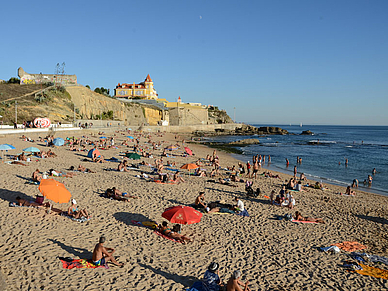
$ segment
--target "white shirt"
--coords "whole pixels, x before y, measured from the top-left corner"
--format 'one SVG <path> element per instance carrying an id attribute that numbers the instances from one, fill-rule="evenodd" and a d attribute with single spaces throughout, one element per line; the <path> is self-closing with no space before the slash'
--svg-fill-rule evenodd
<path id="1" fill-rule="evenodd" d="M 243 202 L 240 200 L 238 200 L 237 203 L 237 207 L 238 207 L 240 211 L 244 211 L 245 210 Z"/>

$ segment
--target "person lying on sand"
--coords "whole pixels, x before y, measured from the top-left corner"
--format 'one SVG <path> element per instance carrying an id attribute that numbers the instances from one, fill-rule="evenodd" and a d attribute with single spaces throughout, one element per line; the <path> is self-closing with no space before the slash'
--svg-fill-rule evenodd
<path id="1" fill-rule="evenodd" d="M 95 173 L 95 172 L 81 165 L 79 165 L 79 168 L 78 166 L 77 171 L 85 172 L 90 173 Z"/>
<path id="2" fill-rule="evenodd" d="M 315 222 L 319 223 L 323 223 L 323 224 L 325 223 L 323 219 L 322 218 L 318 218 L 304 217 L 301 215 L 299 211 L 296 211 L 294 219 L 296 220 L 303 221 Z"/>
<path id="3" fill-rule="evenodd" d="M 219 181 L 218 181 L 220 184 L 229 186 L 233 187 L 237 187 L 237 185 L 231 184 L 229 183 L 231 182 L 224 180 L 226 179 L 219 178 Z"/>
<path id="4" fill-rule="evenodd" d="M 88 220 L 90 217 L 86 209 L 80 210 L 78 209 L 76 200 L 74 199 L 71 200 L 71 205 L 68 209 L 68 215 L 74 218 L 78 219 L 82 217 L 86 217 Z"/>
<path id="5" fill-rule="evenodd" d="M 114 187 L 111 189 L 107 189 L 106 191 L 106 195 L 110 198 L 112 198 L 116 200 L 126 201 L 130 201 L 126 198 L 131 198 L 138 199 L 138 197 L 137 196 L 133 196 L 125 192 L 122 192 L 118 190 Z"/>
<path id="6" fill-rule="evenodd" d="M 57 155 L 53 152 L 52 152 L 50 148 L 47 152 L 47 156 L 50 157 L 57 157 Z"/>
<path id="7" fill-rule="evenodd" d="M 186 244 L 186 241 L 191 242 L 193 240 L 188 237 L 175 232 L 168 228 L 168 226 L 167 222 L 164 221 L 160 227 L 159 226 L 159 231 L 163 234 L 169 237 L 181 242 L 181 243 Z"/>
<path id="8" fill-rule="evenodd" d="M 235 175 L 231 175 L 230 177 L 231 181 L 236 182 L 240 182 L 244 183 L 247 181 L 241 178 L 239 178 Z"/>
<path id="9" fill-rule="evenodd" d="M 106 240 L 104 236 L 100 237 L 99 242 L 95 247 L 93 251 L 92 260 L 94 265 L 99 266 L 105 265 L 106 263 L 111 262 L 115 265 L 121 267 L 125 266 L 124 265 L 123 263 L 118 263 L 114 257 L 113 258 L 113 253 L 116 251 L 112 248 L 107 248 L 103 245 Z"/>
<path id="10" fill-rule="evenodd" d="M 51 206 L 49 202 L 43 203 L 45 204 L 40 204 L 36 202 L 32 201 L 28 201 L 17 196 L 16 199 L 17 202 L 19 206 L 27 206 L 42 207 L 46 207 L 50 208 Z"/>
<path id="11" fill-rule="evenodd" d="M 239 279 L 241 276 L 241 272 L 237 270 L 238 271 L 234 271 L 227 283 L 226 290 L 229 291 L 250 291 L 250 288 L 248 287 L 249 281 L 245 281 L 247 282 L 245 284 L 240 281 Z M 243 289 L 239 286 L 243 286 L 244 289 Z"/>
<path id="12" fill-rule="evenodd" d="M 41 177 L 39 169 L 37 169 L 33 172 L 32 176 L 32 180 L 35 182 L 40 182 L 42 179 L 42 175 Z"/>
<path id="13" fill-rule="evenodd" d="M 57 171 L 53 169 L 50 169 L 49 172 L 49 176 L 60 177 L 68 177 L 73 178 L 71 177 L 76 176 L 76 174 L 71 172 L 66 173 Z"/>

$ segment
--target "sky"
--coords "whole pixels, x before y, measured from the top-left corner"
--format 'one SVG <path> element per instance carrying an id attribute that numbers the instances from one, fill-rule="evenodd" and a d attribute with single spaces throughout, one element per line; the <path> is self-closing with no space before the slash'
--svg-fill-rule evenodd
<path id="1" fill-rule="evenodd" d="M 56 63 L 65 63 L 65 74 L 77 74 L 78 84 L 109 88 L 112 94 L 117 83 L 141 83 L 149 73 L 160 98 L 175 102 L 180 95 L 183 102 L 197 102 L 214 105 L 226 110 L 230 116 L 238 122 L 265 124 L 295 124 L 388 125 L 388 0 L 363 1 L 319 0 L 216 1 L 204 0 L 91 1 L 22 1 L 2 2 L 0 9 L 1 40 L 0 45 L 0 79 L 7 80 L 12 77 L 17 77 L 17 70 L 19 66 L 29 73 L 55 74 Z"/>

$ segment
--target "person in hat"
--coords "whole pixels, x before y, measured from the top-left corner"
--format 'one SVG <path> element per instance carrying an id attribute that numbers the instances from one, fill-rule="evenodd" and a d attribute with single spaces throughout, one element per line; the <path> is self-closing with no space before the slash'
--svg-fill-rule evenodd
<path id="1" fill-rule="evenodd" d="M 248 287 L 249 281 L 245 281 L 247 282 L 245 284 L 240 281 L 239 279 L 241 276 L 241 272 L 238 270 L 237 270 L 233 272 L 227 283 L 227 287 L 226 290 L 229 291 L 250 291 L 250 288 Z M 244 288 L 243 290 L 240 286 L 243 286 Z"/>
<path id="2" fill-rule="evenodd" d="M 213 262 L 208 266 L 208 270 L 206 271 L 202 280 L 202 283 L 205 291 L 219 291 L 222 284 L 219 276 L 219 272 L 218 267 L 219 269 L 219 264 L 215 262 Z"/>
<path id="3" fill-rule="evenodd" d="M 107 248 L 103 245 L 107 239 L 103 236 L 101 236 L 99 240 L 99 242 L 95 247 L 93 251 L 92 260 L 94 265 L 99 266 L 105 265 L 106 263 L 110 262 L 117 266 L 123 267 L 125 265 L 122 263 L 118 263 L 114 257 L 113 258 L 113 253 L 116 251 L 112 248 Z"/>
<path id="4" fill-rule="evenodd" d="M 72 199 L 71 201 L 71 205 L 68 209 L 68 215 L 74 218 L 78 219 L 82 217 L 86 217 L 88 220 L 90 217 L 86 209 L 80 210 L 78 208 L 77 203 L 75 199 Z"/>

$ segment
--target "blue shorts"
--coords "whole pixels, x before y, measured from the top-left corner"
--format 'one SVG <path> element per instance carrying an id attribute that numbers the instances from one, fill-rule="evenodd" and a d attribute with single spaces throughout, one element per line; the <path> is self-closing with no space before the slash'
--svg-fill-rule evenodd
<path id="1" fill-rule="evenodd" d="M 105 258 L 104 257 L 99 260 L 95 262 L 93 260 L 93 264 L 97 266 L 100 266 L 105 265 Z"/>

